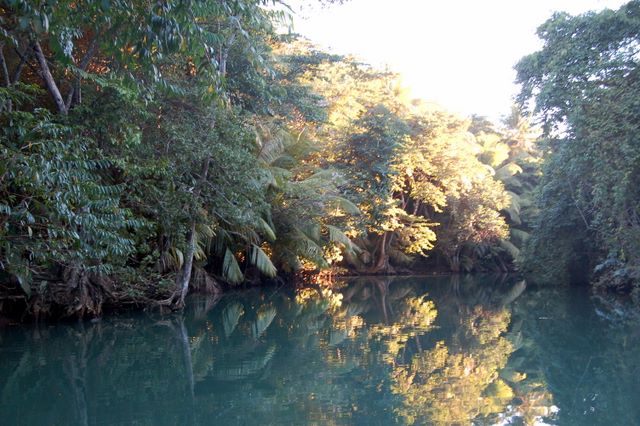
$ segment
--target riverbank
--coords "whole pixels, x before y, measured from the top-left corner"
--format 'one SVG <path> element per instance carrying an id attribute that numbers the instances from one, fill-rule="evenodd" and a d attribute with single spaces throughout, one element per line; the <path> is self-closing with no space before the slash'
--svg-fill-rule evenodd
<path id="1" fill-rule="evenodd" d="M 175 274 L 141 273 L 132 269 L 126 269 L 119 273 L 118 278 L 88 273 L 77 275 L 63 274 L 67 281 L 41 281 L 39 286 L 34 286 L 28 295 L 15 279 L 0 285 L 0 321 L 16 323 L 48 320 L 91 319 L 118 313 L 136 311 L 148 311 L 171 312 L 182 308 L 175 303 L 177 291 Z M 436 278 L 456 277 L 463 280 L 468 274 L 456 274 L 446 270 L 445 265 L 436 263 L 431 267 L 423 262 L 414 271 L 408 268 L 398 269 L 394 274 L 357 272 L 343 267 L 335 267 L 320 272 L 310 271 L 304 273 L 281 275 L 267 280 L 256 273 L 253 279 L 238 285 L 233 285 L 205 272 L 202 268 L 194 268 L 188 294 L 205 294 L 218 297 L 230 292 L 264 286 L 272 288 L 282 286 L 296 288 L 312 285 L 330 288 L 335 281 L 392 279 L 411 276 L 415 277 Z M 617 295 L 623 298 L 629 298 L 635 303 L 640 304 L 640 294 L 631 276 L 617 273 L 617 265 L 597 271 L 593 283 L 581 283 L 596 295 L 602 295 L 604 300 L 610 300 L 609 295 Z M 538 282 L 539 276 L 512 271 L 507 273 L 486 271 L 470 274 L 477 276 L 493 276 L 516 277 L 542 287 L 554 287 L 557 282 Z"/>

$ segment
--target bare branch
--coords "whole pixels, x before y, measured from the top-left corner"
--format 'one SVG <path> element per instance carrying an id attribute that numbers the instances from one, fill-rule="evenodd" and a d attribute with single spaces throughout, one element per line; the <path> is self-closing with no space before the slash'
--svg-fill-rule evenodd
<path id="1" fill-rule="evenodd" d="M 32 53 L 32 46 L 28 45 L 26 48 L 24 53 L 22 53 L 16 48 L 14 48 L 14 50 L 24 64 L 28 65 L 29 67 L 35 74 L 39 74 L 39 72 L 37 68 L 33 66 L 30 62 L 28 62 Z M 17 79 L 14 79 L 14 82 L 17 82 Z M 19 78 L 19 74 L 18 73 L 17 78 Z"/>
<path id="2" fill-rule="evenodd" d="M 59 89 L 52 75 L 41 47 L 38 41 L 35 41 L 33 46 L 36 57 L 40 67 L 40 73 L 49 92 L 57 108 L 59 113 L 66 115 L 68 111 Z"/>
<path id="3" fill-rule="evenodd" d="M 97 33 L 91 42 L 85 54 L 78 64 L 78 69 L 85 72 L 89 64 L 97 49 L 97 44 L 98 36 Z M 69 110 L 74 99 L 74 94 L 76 99 L 76 104 L 79 104 L 81 102 L 80 93 L 80 87 L 81 77 L 79 74 L 75 82 L 72 86 L 66 100 L 65 107 Z"/>
<path id="4" fill-rule="evenodd" d="M 15 50 L 19 57 L 20 61 L 17 66 L 15 70 L 11 79 L 11 85 L 16 84 L 19 80 L 25 64 L 28 64 L 28 60 L 31 55 L 31 52 L 27 46 L 24 53 L 20 53 L 16 48 Z"/>
<path id="5" fill-rule="evenodd" d="M 4 53 L 4 42 L 0 42 L 0 67 L 2 71 L 3 81 L 3 86 L 8 88 L 11 84 L 10 78 L 5 58 Z"/>

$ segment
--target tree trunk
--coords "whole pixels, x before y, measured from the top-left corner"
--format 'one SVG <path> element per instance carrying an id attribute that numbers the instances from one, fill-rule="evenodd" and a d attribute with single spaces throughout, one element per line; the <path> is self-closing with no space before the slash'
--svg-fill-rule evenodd
<path id="1" fill-rule="evenodd" d="M 40 73 L 49 92 L 60 114 L 66 115 L 68 111 L 60 91 L 52 75 L 39 42 L 34 42 L 34 50 L 40 69 Z"/>
<path id="2" fill-rule="evenodd" d="M 413 214 L 414 216 L 418 214 L 419 208 L 421 207 L 421 203 L 420 200 L 416 200 L 414 204 Z"/>
<path id="3" fill-rule="evenodd" d="M 4 41 L 0 45 L 0 67 L 2 70 L 3 82 L 3 86 L 7 88 L 11 86 L 11 81 L 7 65 L 4 54 Z M 8 111 L 12 111 L 12 102 L 9 98 L 3 106 L 2 104 L 2 109 L 6 109 Z"/>
<path id="4" fill-rule="evenodd" d="M 191 279 L 193 264 L 193 260 L 196 247 L 196 232 L 195 228 L 196 224 L 194 220 L 187 235 L 187 249 L 182 270 L 178 275 L 176 284 L 179 291 L 179 299 L 176 306 L 180 308 L 184 307 L 184 301 L 188 291 L 189 284 Z"/>
<path id="5" fill-rule="evenodd" d="M 377 256 L 376 261 L 372 269 L 372 272 L 378 272 L 386 270 L 388 265 L 387 240 L 388 232 L 384 232 L 381 239 L 380 239 L 376 253 Z"/>
<path id="6" fill-rule="evenodd" d="M 178 308 L 184 308 L 184 301 L 187 294 L 192 272 L 193 264 L 193 260 L 196 248 L 196 222 L 194 218 L 190 224 L 190 229 L 187 235 L 187 250 L 182 271 L 178 275 L 176 283 L 177 291 L 179 291 L 179 298 L 175 305 Z M 207 179 L 210 162 L 210 158 L 208 156 L 205 160 L 203 167 L 203 171 L 200 179 L 201 187 Z M 194 193 L 194 198 L 199 199 L 200 187 Z"/>
<path id="7" fill-rule="evenodd" d="M 3 76 L 2 82 L 4 87 L 9 87 L 11 84 L 9 73 L 6 61 L 4 55 L 4 42 L 0 43 L 0 67 L 2 71 L 2 78 Z"/>
<path id="8" fill-rule="evenodd" d="M 461 254 L 459 249 L 456 249 L 453 254 L 452 254 L 448 257 L 451 271 L 455 273 L 459 273 L 460 271 L 460 254 Z"/>

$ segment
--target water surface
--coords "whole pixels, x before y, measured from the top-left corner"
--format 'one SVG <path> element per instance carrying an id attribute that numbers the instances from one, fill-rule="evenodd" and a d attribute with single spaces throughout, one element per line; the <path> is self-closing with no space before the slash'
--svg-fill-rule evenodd
<path id="1" fill-rule="evenodd" d="M 523 283 L 507 278 L 363 278 L 346 282 L 337 288 L 273 289 L 252 290 L 228 295 L 219 300 L 193 299 L 184 315 L 136 314 L 104 318 L 100 321 L 57 325 L 7 326 L 0 330 L 0 425 L 177 425 L 249 425 L 280 424 L 340 425 L 447 424 L 498 424 L 625 425 L 640 424 L 640 316 L 634 306 L 594 299 L 579 289 L 525 289 Z"/>

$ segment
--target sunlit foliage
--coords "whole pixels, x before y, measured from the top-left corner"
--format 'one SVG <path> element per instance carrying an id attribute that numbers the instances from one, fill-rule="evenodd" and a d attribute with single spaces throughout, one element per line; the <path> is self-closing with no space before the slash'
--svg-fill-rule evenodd
<path id="1" fill-rule="evenodd" d="M 434 257 L 430 266 L 458 271 L 487 270 L 477 249 L 498 250 L 509 234 L 504 212 L 517 210 L 495 168 L 515 162 L 513 145 L 471 132 L 474 123 L 412 99 L 396 74 L 376 69 L 353 59 L 327 54 L 292 36 L 275 34 L 274 26 L 288 22 L 274 1 L 240 1 L 168 2 L 156 6 L 145 2 L 6 2 L 1 9 L 0 71 L 3 126 L 0 177 L 0 267 L 5 291 L 21 299 L 32 314 L 99 315 L 103 304 L 153 303 L 180 308 L 190 288 L 218 293 L 224 286 L 278 279 L 328 269 L 366 273 L 389 273 L 409 270 L 419 258 Z"/>

